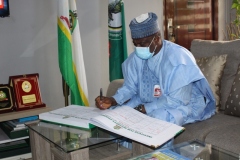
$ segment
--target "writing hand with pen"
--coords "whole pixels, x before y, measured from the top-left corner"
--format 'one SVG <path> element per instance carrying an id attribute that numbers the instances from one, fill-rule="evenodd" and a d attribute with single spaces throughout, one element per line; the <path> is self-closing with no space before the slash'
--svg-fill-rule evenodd
<path id="1" fill-rule="evenodd" d="M 107 97 L 103 96 L 102 89 L 101 87 L 100 92 L 100 96 L 98 96 L 95 100 L 95 104 L 99 109 L 104 110 L 110 108 L 112 106 L 116 106 L 117 104 L 116 100 L 112 97 Z M 140 104 L 133 109 L 135 109 L 144 114 L 146 114 L 145 106 L 142 104 Z M 125 103 L 128 102 L 127 100 Z"/>
<path id="2" fill-rule="evenodd" d="M 100 96 L 98 96 L 95 100 L 95 104 L 99 109 L 104 110 L 110 108 L 112 106 L 118 105 L 117 104 L 117 103 L 113 97 L 106 97 L 102 95 L 102 89 L 100 89 Z"/>

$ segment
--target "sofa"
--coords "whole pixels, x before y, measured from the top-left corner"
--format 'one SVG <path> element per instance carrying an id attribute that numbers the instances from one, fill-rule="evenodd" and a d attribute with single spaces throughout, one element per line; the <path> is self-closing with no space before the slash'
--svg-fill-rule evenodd
<path id="1" fill-rule="evenodd" d="M 190 50 L 196 59 L 196 61 L 203 73 L 206 77 L 213 91 L 216 101 L 216 114 L 210 118 L 206 120 L 200 122 L 196 122 L 191 124 L 184 125 L 185 131 L 176 137 L 175 136 L 174 142 L 175 144 L 191 140 L 196 139 L 206 142 L 218 147 L 235 153 L 240 155 L 240 69 L 239 65 L 240 61 L 240 40 L 227 41 L 200 40 L 196 39 L 192 41 Z M 109 84 L 106 96 L 112 96 L 116 91 L 119 87 L 121 87 L 124 81 L 123 79 L 118 79 L 113 81 Z"/>

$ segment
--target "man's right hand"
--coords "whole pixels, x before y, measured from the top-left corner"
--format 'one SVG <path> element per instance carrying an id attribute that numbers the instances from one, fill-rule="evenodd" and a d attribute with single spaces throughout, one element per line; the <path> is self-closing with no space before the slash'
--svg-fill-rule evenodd
<path id="1" fill-rule="evenodd" d="M 95 100 L 95 104 L 99 109 L 104 110 L 110 108 L 112 106 L 117 105 L 117 103 L 113 97 L 106 97 L 102 96 L 101 100 L 99 95 Z"/>

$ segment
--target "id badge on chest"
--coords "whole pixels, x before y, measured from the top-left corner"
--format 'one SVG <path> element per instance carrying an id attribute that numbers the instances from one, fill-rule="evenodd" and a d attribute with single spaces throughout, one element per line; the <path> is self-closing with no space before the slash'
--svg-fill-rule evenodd
<path id="1" fill-rule="evenodd" d="M 160 85 L 154 85 L 153 97 L 160 97 L 162 94 L 161 90 Z"/>

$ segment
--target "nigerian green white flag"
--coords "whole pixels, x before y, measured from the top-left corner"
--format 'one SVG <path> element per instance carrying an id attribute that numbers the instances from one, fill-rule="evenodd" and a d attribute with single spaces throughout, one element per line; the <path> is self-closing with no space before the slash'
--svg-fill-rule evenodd
<path id="1" fill-rule="evenodd" d="M 85 106 L 89 106 L 88 97 L 88 93 L 86 77 L 81 43 L 79 26 L 77 17 L 77 13 L 76 4 L 75 0 L 58 0 L 58 16 L 57 20 L 58 28 L 58 51 L 59 65 L 60 71 L 65 81 L 70 89 L 71 104 L 75 104 Z"/>
<path id="2" fill-rule="evenodd" d="M 122 0 L 109 0 L 108 9 L 108 15 L 109 45 L 109 75 L 110 81 L 114 80 L 115 79 L 119 79 L 123 78 L 121 65 L 128 55 L 127 52 L 127 45 L 126 36 L 125 23 L 124 8 L 124 4 Z"/>

